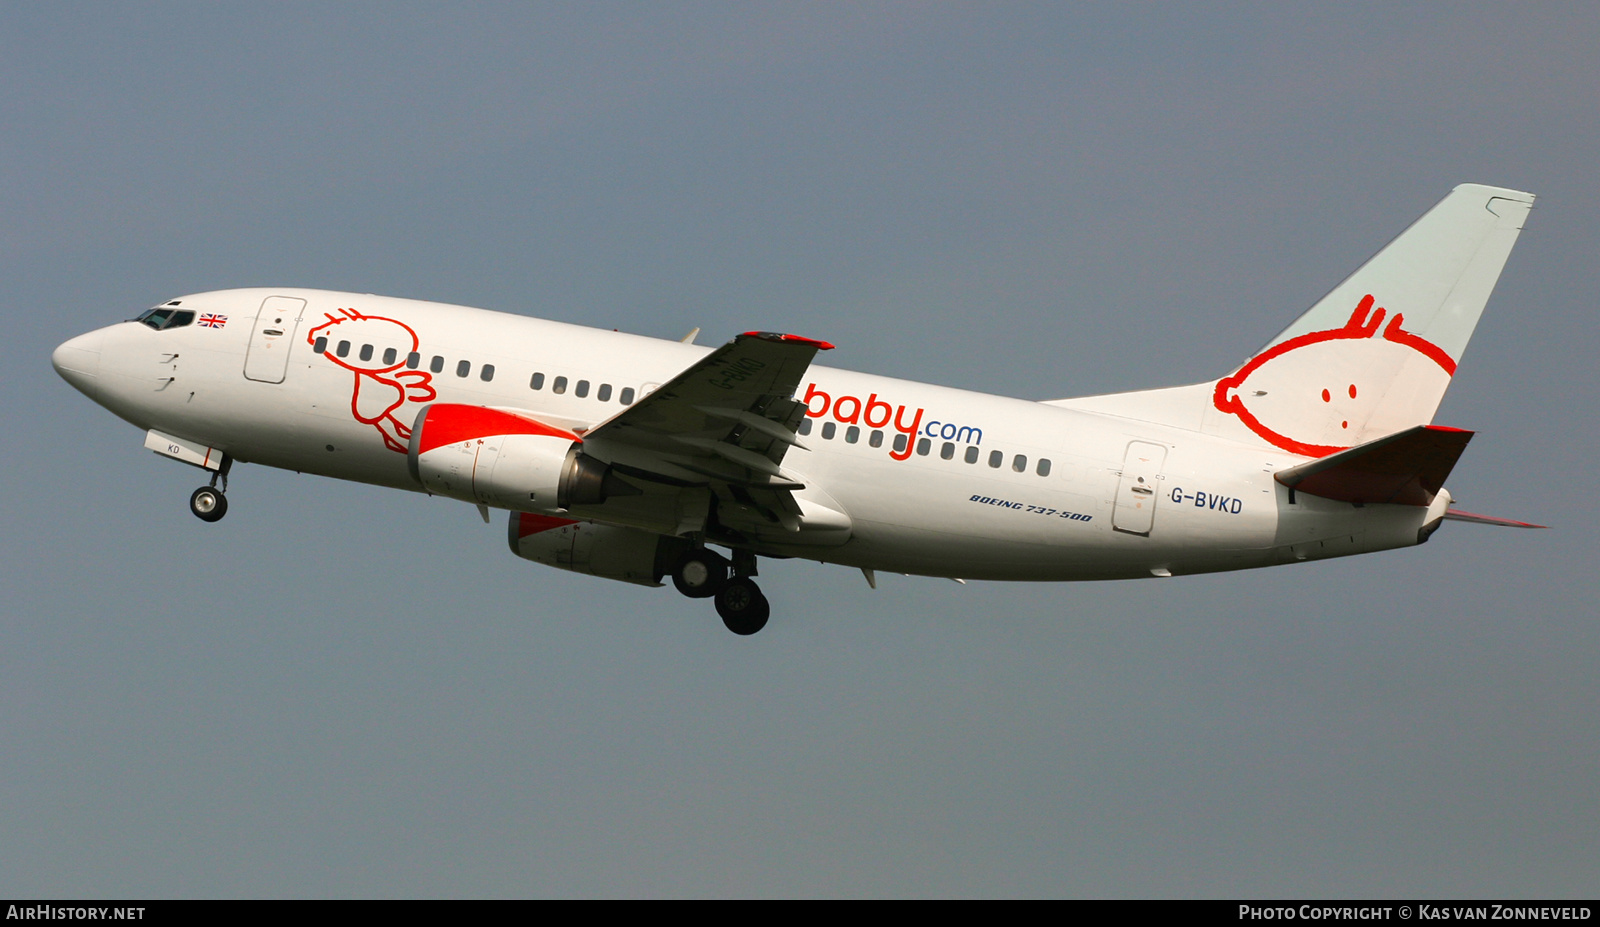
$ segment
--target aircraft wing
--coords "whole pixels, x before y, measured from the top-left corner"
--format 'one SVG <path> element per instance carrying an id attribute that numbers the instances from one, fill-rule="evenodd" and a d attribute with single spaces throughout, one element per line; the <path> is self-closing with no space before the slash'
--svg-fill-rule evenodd
<path id="1" fill-rule="evenodd" d="M 1423 506 L 1430 505 L 1474 433 L 1444 426 L 1420 425 L 1275 473 L 1275 480 L 1293 490 L 1339 501 L 1355 503 L 1390 503 Z"/>
<path id="2" fill-rule="evenodd" d="M 795 433 L 806 406 L 792 398 L 817 352 L 834 347 L 826 342 L 784 334 L 750 331 L 733 339 L 649 394 L 583 435 L 585 451 L 607 461 L 621 475 L 684 485 L 711 485 L 719 499 L 719 516 L 724 523 L 737 523 L 740 509 L 745 509 L 752 528 L 777 524 L 790 531 L 798 530 L 802 510 L 789 493 L 805 486 L 780 466 L 791 447 L 802 447 Z"/>

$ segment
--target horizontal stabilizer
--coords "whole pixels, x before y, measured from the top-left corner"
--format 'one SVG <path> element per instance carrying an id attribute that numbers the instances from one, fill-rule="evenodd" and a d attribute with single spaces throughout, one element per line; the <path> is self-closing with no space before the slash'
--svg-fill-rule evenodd
<path id="1" fill-rule="evenodd" d="M 1359 504 L 1387 503 L 1426 506 L 1432 503 L 1474 432 L 1440 426 L 1419 425 L 1274 474 L 1276 480 L 1292 490 L 1334 500 Z"/>
<path id="2" fill-rule="evenodd" d="M 1540 525 L 1451 509 L 1444 514 L 1445 519 L 1489 525 L 1530 529 L 1543 529 L 1549 527 Z"/>

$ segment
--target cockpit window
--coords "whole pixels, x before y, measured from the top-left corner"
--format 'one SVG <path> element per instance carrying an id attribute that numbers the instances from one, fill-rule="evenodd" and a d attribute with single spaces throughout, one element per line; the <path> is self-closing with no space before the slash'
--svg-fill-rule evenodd
<path id="1" fill-rule="evenodd" d="M 196 315 L 193 311 L 176 309 L 170 306 L 163 306 L 150 309 L 133 320 L 157 330 L 161 330 L 181 327 L 189 325 L 194 321 Z"/>
<path id="2" fill-rule="evenodd" d="M 174 310 L 168 307 L 152 308 L 134 319 L 159 331 L 163 327 Z"/>

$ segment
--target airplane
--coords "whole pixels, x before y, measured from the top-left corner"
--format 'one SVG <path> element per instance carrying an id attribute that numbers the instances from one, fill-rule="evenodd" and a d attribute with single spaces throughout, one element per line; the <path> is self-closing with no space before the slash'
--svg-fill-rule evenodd
<path id="1" fill-rule="evenodd" d="M 1288 564 L 1424 544 L 1446 519 L 1531 529 L 1540 525 L 1458 511 L 1443 484 L 1473 434 L 1431 421 L 1535 199 L 1525 192 L 1464 183 L 1237 368 L 1216 380 L 1187 386 L 1045 401 L 1009 398 L 819 366 L 812 361 L 832 344 L 795 334 L 750 331 L 714 348 L 679 342 L 455 305 L 301 288 L 234 289 L 183 296 L 59 345 L 52 365 L 75 389 L 145 432 L 145 448 L 211 473 L 190 498 L 191 512 L 208 523 L 224 517 L 231 465 L 246 462 L 437 495 L 508 513 L 508 544 L 516 556 L 569 571 L 650 586 L 669 580 L 685 596 L 711 599 L 728 630 L 751 635 L 767 624 L 771 605 L 755 583 L 759 558 L 801 558 L 858 568 L 874 589 L 879 571 L 959 580 L 1066 581 L 1164 577 Z"/>

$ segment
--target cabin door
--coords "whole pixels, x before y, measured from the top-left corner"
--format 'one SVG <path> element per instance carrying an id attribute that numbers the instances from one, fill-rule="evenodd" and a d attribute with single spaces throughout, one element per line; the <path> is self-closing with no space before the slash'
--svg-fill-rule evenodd
<path id="1" fill-rule="evenodd" d="M 1152 531 L 1154 513 L 1158 496 L 1157 481 L 1163 465 L 1167 449 L 1161 445 L 1135 440 L 1128 445 L 1113 510 L 1112 526 L 1114 530 L 1148 537 Z"/>
<path id="2" fill-rule="evenodd" d="M 285 379 L 288 359 L 306 303 L 304 299 L 280 296 L 270 296 L 265 299 L 258 311 L 245 359 L 244 374 L 248 379 L 269 383 L 282 383 Z"/>

